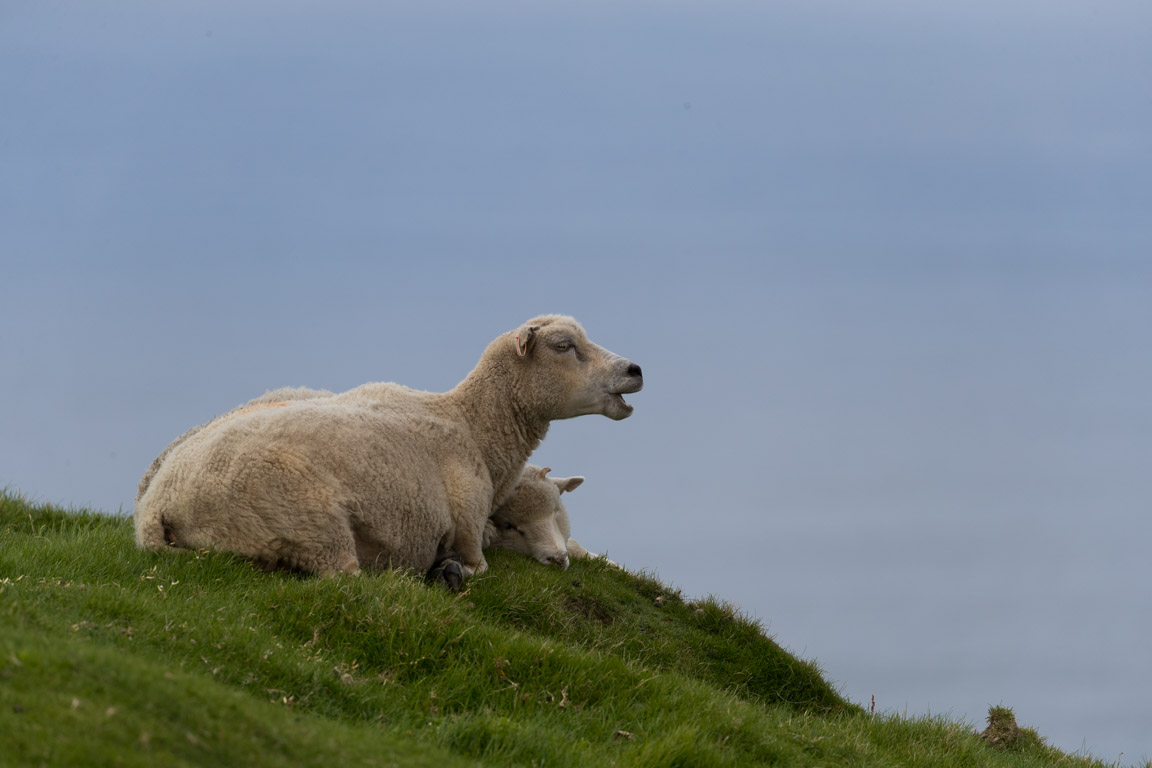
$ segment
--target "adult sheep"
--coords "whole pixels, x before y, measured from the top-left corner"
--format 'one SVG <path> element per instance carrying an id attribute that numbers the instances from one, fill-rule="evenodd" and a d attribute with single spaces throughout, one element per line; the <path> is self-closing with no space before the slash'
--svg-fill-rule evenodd
<path id="1" fill-rule="evenodd" d="M 268 403 L 228 414 L 179 439 L 163 457 L 135 506 L 136 537 L 142 547 L 158 551 L 168 546 L 226 549 L 270 565 L 291 567 L 326 575 L 369 568 L 399 567 L 424 572 L 443 559 L 459 559 L 465 578 L 487 568 L 481 549 L 485 524 L 495 505 L 509 496 L 527 459 L 546 434 L 550 421 L 597 413 L 619 421 L 633 412 L 622 396 L 642 389 L 642 372 L 637 365 L 590 342 L 581 326 L 570 317 L 550 315 L 536 318 L 492 341 L 467 377 L 448 393 L 429 393 L 385 383 L 367 384 L 335 396 Z"/>

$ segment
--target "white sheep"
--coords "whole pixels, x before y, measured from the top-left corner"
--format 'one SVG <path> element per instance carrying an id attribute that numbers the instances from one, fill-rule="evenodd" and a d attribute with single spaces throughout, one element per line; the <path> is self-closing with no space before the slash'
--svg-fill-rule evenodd
<path id="1" fill-rule="evenodd" d="M 573 491 L 586 480 L 581 476 L 564 478 L 546 476 L 552 469 L 526 464 L 513 494 L 493 512 L 486 526 L 484 546 L 510 549 L 536 559 L 545 564 L 557 564 L 566 569 L 570 559 L 600 558 L 613 565 L 612 561 L 589 551 L 572 538 L 569 514 L 561 499 L 561 494 Z"/>
<path id="2" fill-rule="evenodd" d="M 560 478 L 546 477 L 550 469 L 526 464 L 512 494 L 494 510 L 486 524 L 483 544 L 485 548 L 493 547 L 513 550 L 546 564 L 555 564 L 566 570 L 569 563 L 568 537 L 570 532 L 568 513 L 560 497 L 563 492 L 573 490 L 585 481 L 583 477 Z"/>
<path id="3" fill-rule="evenodd" d="M 552 420 L 597 413 L 619 421 L 633 412 L 621 395 L 641 390 L 643 382 L 640 367 L 590 342 L 580 325 L 567 316 L 540 316 L 492 341 L 471 373 L 448 393 L 423 392 L 388 383 L 367 384 L 338 395 L 261 402 L 232 411 L 181 437 L 157 460 L 135 506 L 136 536 L 140 546 L 157 551 L 171 544 L 189 548 L 212 547 L 236 552 L 269 565 L 289 566 L 326 575 L 369 568 L 398 567 L 424 572 L 441 560 L 459 560 L 463 578 L 487 568 L 481 549 L 485 523 L 497 504 L 509 496 L 529 455 L 543 438 Z"/>

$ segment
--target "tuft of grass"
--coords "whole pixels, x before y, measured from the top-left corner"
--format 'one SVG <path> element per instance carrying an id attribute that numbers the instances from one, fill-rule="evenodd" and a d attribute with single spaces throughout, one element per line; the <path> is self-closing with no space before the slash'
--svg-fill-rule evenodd
<path id="1" fill-rule="evenodd" d="M 1014 710 L 1003 706 L 991 706 L 987 718 L 987 728 L 979 735 L 988 745 L 996 749 L 1020 753 L 1041 754 L 1052 751 L 1041 736 L 1033 729 L 1021 727 L 1017 724 Z"/>
<path id="2" fill-rule="evenodd" d="M 1037 744 L 1018 749 L 998 750 L 966 723 L 868 714 L 839 695 L 813 662 L 797 659 L 765 635 L 761 627 L 719 599 L 687 600 L 654 578 L 625 572 L 598 561 L 579 561 L 566 571 L 550 569 L 509 552 L 491 552 L 489 571 L 455 595 L 399 572 L 322 580 L 260 569 L 227 553 L 138 550 L 129 519 L 35 505 L 8 493 L 0 494 L 0 732 L 5 736 L 0 765 L 399 765 L 686 766 L 809 765 L 1008 766 L 1103 765 Z"/>

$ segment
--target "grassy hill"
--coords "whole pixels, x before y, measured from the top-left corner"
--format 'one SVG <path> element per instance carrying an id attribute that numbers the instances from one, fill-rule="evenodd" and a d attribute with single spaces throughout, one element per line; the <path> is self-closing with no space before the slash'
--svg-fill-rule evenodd
<path id="1" fill-rule="evenodd" d="M 943 719 L 871 715 L 840 697 L 812 663 L 794 658 L 763 634 L 760 627 L 717 600 L 688 601 L 657 581 L 596 562 L 579 562 L 563 573 L 509 553 L 492 553 L 489 571 L 456 595 L 400 573 L 321 580 L 257 569 L 225 553 L 145 553 L 133 546 L 131 520 L 35 505 L 5 492 L 0 503 L 0 765 L 633 766 L 1102 766 L 1049 749 L 1031 731 L 1006 728 L 991 744 L 970 725 Z"/>

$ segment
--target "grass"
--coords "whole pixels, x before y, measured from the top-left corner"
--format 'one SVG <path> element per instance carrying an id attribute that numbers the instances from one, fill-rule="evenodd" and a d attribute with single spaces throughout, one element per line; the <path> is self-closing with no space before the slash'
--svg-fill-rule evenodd
<path id="1" fill-rule="evenodd" d="M 972 725 L 943 719 L 874 715 L 843 699 L 812 662 L 794 658 L 732 607 L 714 599 L 689 601 L 652 578 L 625 573 L 599 562 L 578 562 L 562 573 L 508 552 L 491 552 L 491 570 L 454 595 L 400 572 L 325 580 L 261 571 L 226 553 L 142 552 L 133 545 L 131 520 L 37 505 L 5 492 L 0 503 L 0 765 L 299 765 L 748 766 L 1103 766 L 1047 747 L 1040 737 L 983 739 Z"/>

